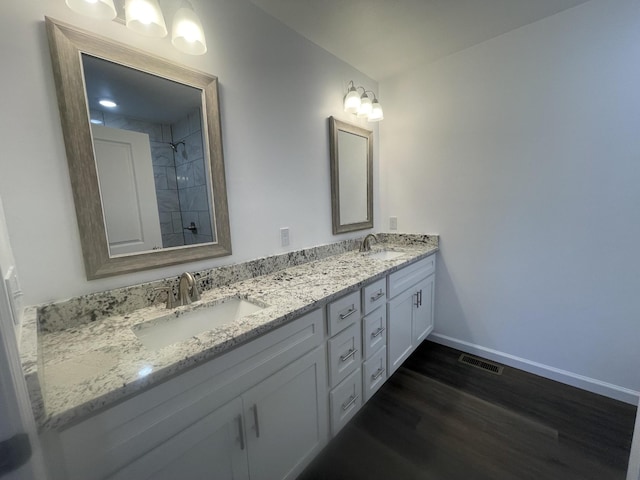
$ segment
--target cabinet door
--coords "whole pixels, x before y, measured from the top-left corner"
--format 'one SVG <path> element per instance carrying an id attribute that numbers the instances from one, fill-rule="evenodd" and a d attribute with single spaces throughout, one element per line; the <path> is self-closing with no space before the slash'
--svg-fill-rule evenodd
<path id="1" fill-rule="evenodd" d="M 252 480 L 275 480 L 294 479 L 326 443 L 327 435 L 326 350 L 321 346 L 273 375 L 242 395 L 245 412 L 250 475 Z"/>
<path id="2" fill-rule="evenodd" d="M 247 449 L 242 421 L 242 400 L 237 398 L 192 425 L 122 469 L 109 479 L 114 480 L 144 479 L 163 480 L 190 480 L 214 479 L 219 480 L 249 480 L 248 470 Z"/>
<path id="3" fill-rule="evenodd" d="M 417 299 L 417 305 L 414 306 L 413 317 L 413 337 L 414 347 L 418 346 L 434 328 L 433 317 L 433 307 L 434 285 L 435 275 L 432 275 L 422 280 L 416 285 Z"/>
<path id="4" fill-rule="evenodd" d="M 387 304 L 388 309 L 387 330 L 388 372 L 390 376 L 404 361 L 409 356 L 413 349 L 412 314 L 417 297 L 415 288 L 412 288 L 402 293 L 397 296 Z"/>

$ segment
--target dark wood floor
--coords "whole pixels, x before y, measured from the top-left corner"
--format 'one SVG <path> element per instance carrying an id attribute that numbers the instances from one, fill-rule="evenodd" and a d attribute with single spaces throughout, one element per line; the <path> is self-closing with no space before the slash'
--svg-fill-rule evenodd
<path id="1" fill-rule="evenodd" d="M 458 358 L 461 352 L 425 341 L 301 476 L 298 480 L 409 480 L 414 479 L 437 480 L 624 480 L 632 437 L 636 408 L 632 406 L 507 367 L 500 376 L 459 363 Z"/>

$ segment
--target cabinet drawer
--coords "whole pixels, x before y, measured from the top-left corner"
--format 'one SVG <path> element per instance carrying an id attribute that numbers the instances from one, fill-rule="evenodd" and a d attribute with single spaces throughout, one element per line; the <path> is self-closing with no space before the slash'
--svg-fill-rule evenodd
<path id="1" fill-rule="evenodd" d="M 362 291 L 363 295 L 362 301 L 363 307 L 363 314 L 366 315 L 372 312 L 377 308 L 386 302 L 386 279 L 382 278 L 375 282 L 364 287 Z"/>
<path id="2" fill-rule="evenodd" d="M 360 408 L 362 404 L 362 383 L 361 370 L 358 369 L 350 375 L 336 388 L 330 392 L 331 429 L 334 436 L 338 433 L 343 426 L 351 419 Z"/>
<path id="3" fill-rule="evenodd" d="M 328 330 L 329 336 L 334 336 L 345 328 L 354 323 L 360 316 L 360 292 L 356 291 L 331 303 L 327 306 L 328 326 Z"/>
<path id="4" fill-rule="evenodd" d="M 357 368 L 361 361 L 361 340 L 360 319 L 358 321 L 336 336 L 328 341 L 329 373 L 329 382 L 331 387 L 338 385 L 341 381 Z"/>
<path id="5" fill-rule="evenodd" d="M 385 381 L 387 377 L 386 347 L 383 347 L 368 360 L 363 365 L 363 394 L 365 402 L 369 400 L 373 395 L 382 385 Z"/>
<path id="6" fill-rule="evenodd" d="M 380 308 L 366 316 L 363 320 L 363 358 L 367 359 L 375 352 L 386 344 L 387 315 L 386 308 Z"/>
<path id="7" fill-rule="evenodd" d="M 389 298 L 393 298 L 397 295 L 413 285 L 423 278 L 428 276 L 435 271 L 436 254 L 432 255 L 393 273 L 388 276 L 388 284 L 387 289 Z"/>

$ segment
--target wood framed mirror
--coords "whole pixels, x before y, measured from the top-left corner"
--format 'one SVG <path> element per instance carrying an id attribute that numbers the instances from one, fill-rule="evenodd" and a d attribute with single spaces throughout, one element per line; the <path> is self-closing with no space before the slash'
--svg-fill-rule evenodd
<path id="1" fill-rule="evenodd" d="M 331 190 L 332 210 L 332 226 L 334 235 L 342 233 L 373 228 L 373 132 L 357 126 L 329 117 L 330 145 Z"/>
<path id="2" fill-rule="evenodd" d="M 92 279 L 231 254 L 231 245 L 218 96 L 217 78 L 75 28 L 46 17 L 46 23 L 63 132 L 87 278 Z M 113 101 L 104 106 L 102 100 Z"/>

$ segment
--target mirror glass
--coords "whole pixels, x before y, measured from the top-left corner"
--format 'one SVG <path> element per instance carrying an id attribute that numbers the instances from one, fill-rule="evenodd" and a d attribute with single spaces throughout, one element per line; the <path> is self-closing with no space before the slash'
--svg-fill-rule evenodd
<path id="1" fill-rule="evenodd" d="M 110 255 L 113 256 L 215 241 L 211 205 L 207 150 L 203 147 L 202 125 L 202 90 L 82 53 L 82 61 L 96 163 Z"/>
<path id="2" fill-rule="evenodd" d="M 365 229 L 373 228 L 372 187 L 372 132 L 357 126 L 345 123 L 330 117 L 330 140 L 331 162 L 333 234 Z"/>
<path id="3" fill-rule="evenodd" d="M 46 22 L 63 132 L 86 271 L 89 279 L 231 254 L 231 246 L 218 99 L 217 78 L 142 52 L 47 18 Z"/>

